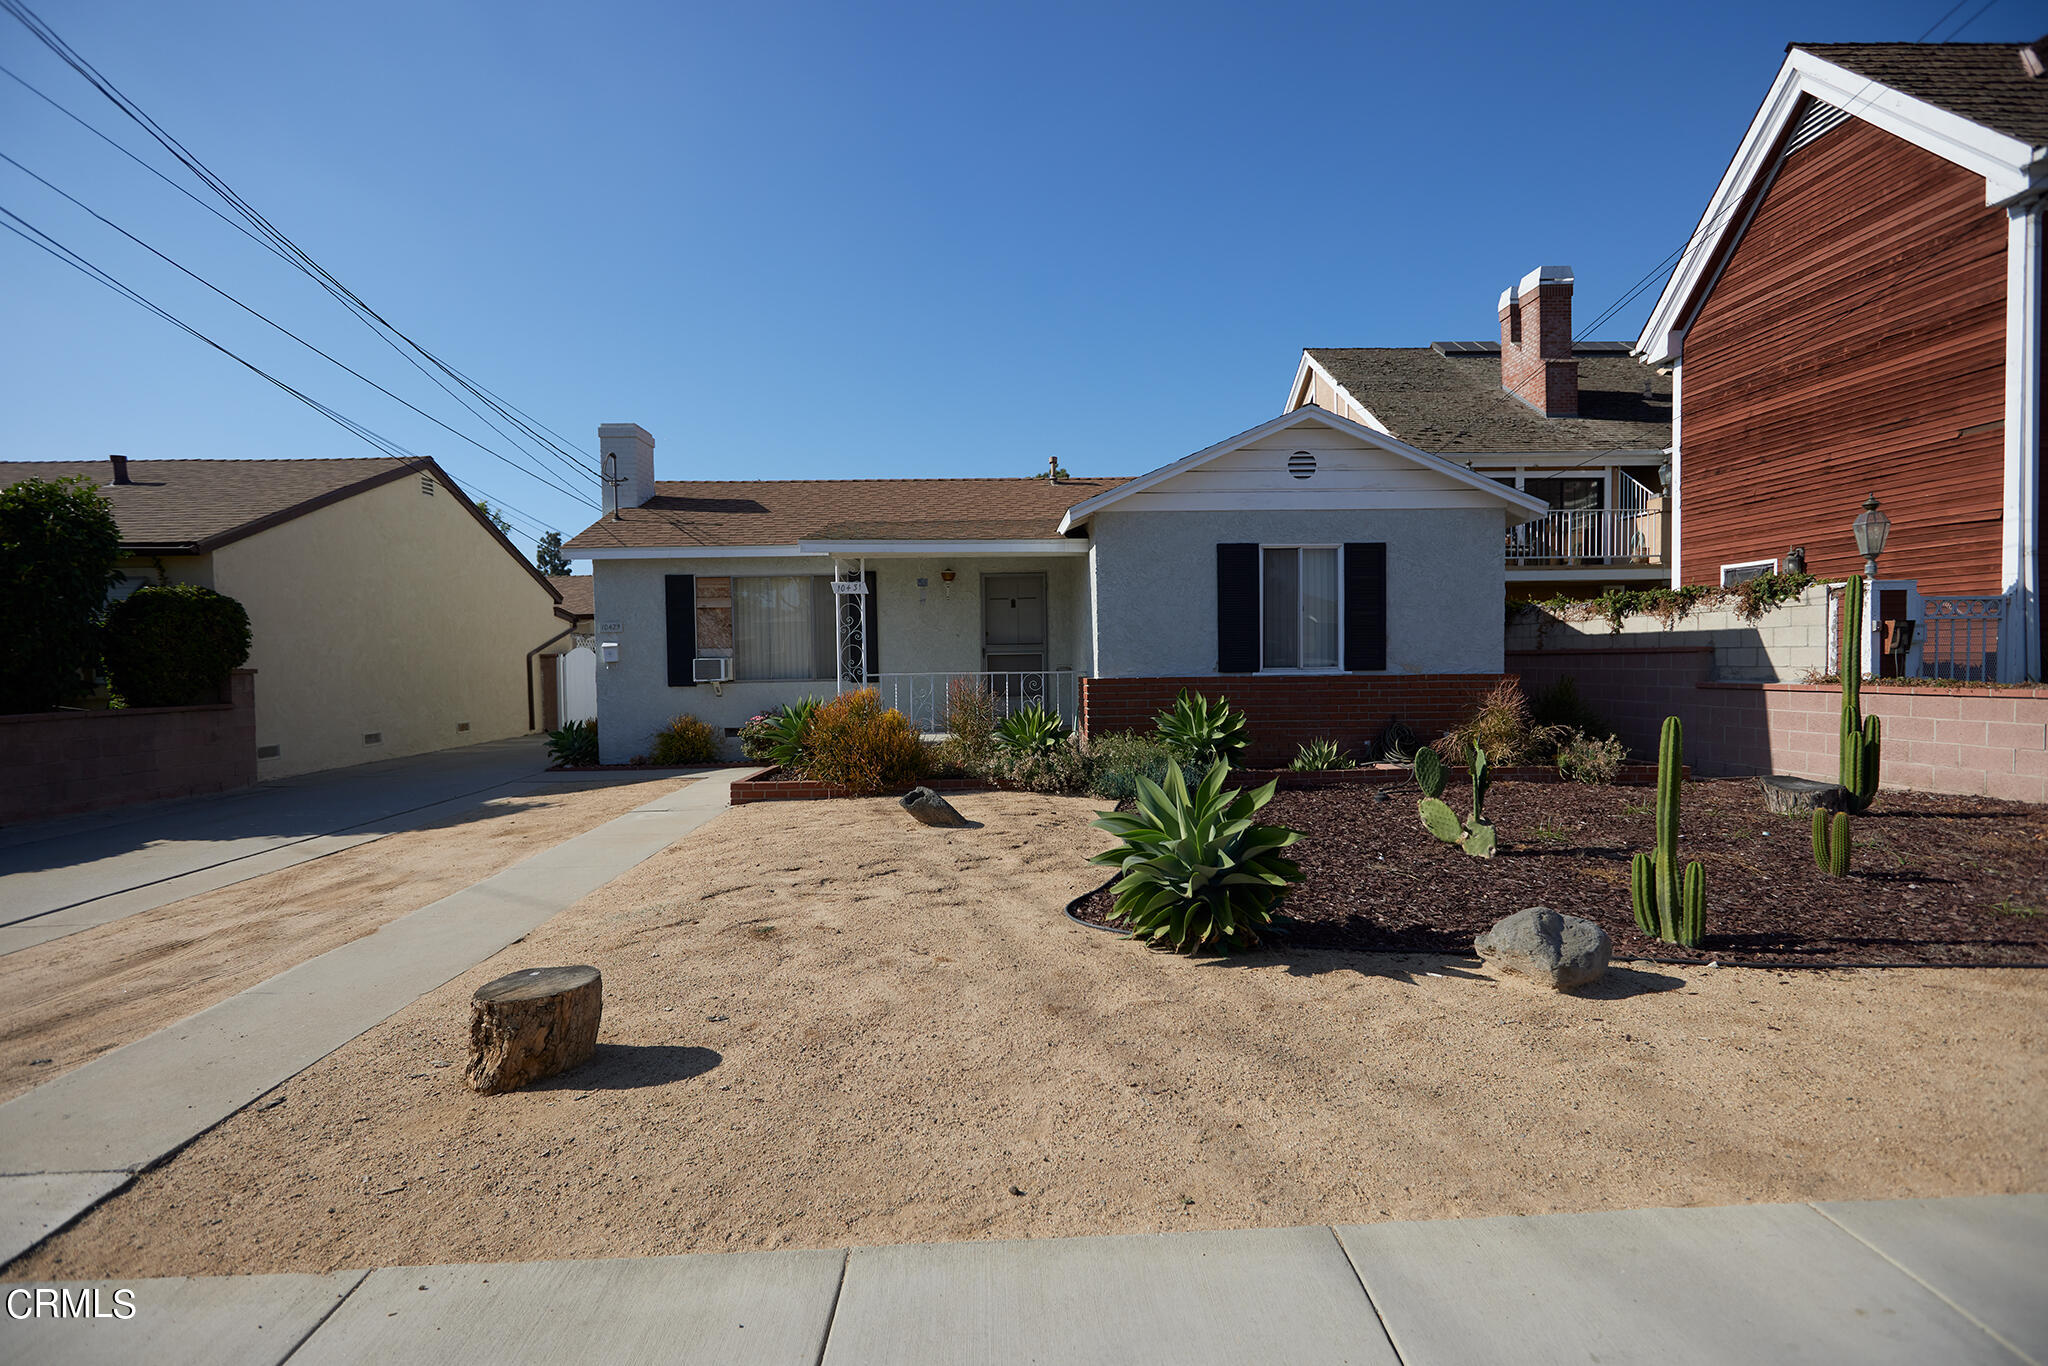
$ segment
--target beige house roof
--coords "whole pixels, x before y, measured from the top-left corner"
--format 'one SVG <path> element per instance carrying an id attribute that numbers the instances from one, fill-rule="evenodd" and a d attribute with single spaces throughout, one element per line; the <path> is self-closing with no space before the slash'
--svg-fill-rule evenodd
<path id="1" fill-rule="evenodd" d="M 657 482 L 653 499 L 596 522 L 568 542 L 567 549 L 586 552 L 636 548 L 793 546 L 805 540 L 988 541 L 1058 538 L 1061 519 L 1070 507 L 1127 482 L 1124 478 L 1069 478 L 1056 482 L 1041 478 L 1003 478 Z"/>
<path id="2" fill-rule="evenodd" d="M 560 611 L 574 617 L 594 617 L 594 578 L 590 574 L 578 575 L 550 575 L 547 579 L 560 596 Z"/>
<path id="3" fill-rule="evenodd" d="M 430 476 L 451 495 L 553 596 L 558 591 L 481 512 L 433 460 L 367 457 L 319 459 L 126 460 L 127 482 L 115 482 L 115 466 L 109 461 L 0 461 L 0 488 L 29 479 L 87 478 L 111 503 L 126 552 L 133 554 L 202 554 L 400 478 Z"/>

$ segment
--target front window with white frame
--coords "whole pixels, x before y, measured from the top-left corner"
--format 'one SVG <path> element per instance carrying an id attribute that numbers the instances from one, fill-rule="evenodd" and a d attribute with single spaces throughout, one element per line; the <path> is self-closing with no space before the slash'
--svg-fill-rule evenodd
<path id="1" fill-rule="evenodd" d="M 1777 572 L 1778 563 L 1776 559 L 1762 560 L 1721 565 L 1720 570 L 1720 583 L 1723 588 L 1730 587 L 1746 581 Z"/>
<path id="2" fill-rule="evenodd" d="M 1341 605 L 1338 546 L 1262 546 L 1261 579 L 1262 669 L 1336 670 L 1339 666 Z"/>

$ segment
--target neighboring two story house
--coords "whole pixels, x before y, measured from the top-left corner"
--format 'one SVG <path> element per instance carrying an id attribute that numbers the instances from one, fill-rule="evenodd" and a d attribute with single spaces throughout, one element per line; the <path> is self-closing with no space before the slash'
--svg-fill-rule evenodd
<path id="1" fill-rule="evenodd" d="M 1862 571 L 1851 525 L 1867 495 L 1877 495 L 1892 528 L 1880 562 L 1880 617 L 1915 623 L 1906 671 L 2041 678 L 2043 195 L 2048 189 L 2048 85 L 2013 44 L 1793 44 L 1636 344 L 1638 357 L 1677 376 L 1676 518 L 1672 538 L 1672 582 L 1709 585 L 1783 563 L 1797 545 L 1810 571 L 1836 577 Z"/>
<path id="2" fill-rule="evenodd" d="M 1546 505 L 1542 515 L 1509 531 L 1505 550 L 1510 597 L 1595 596 L 1609 586 L 1636 587 L 1668 581 L 1670 573 L 1665 491 L 1672 431 L 1672 388 L 1669 372 L 1637 361 L 1620 342 L 1574 342 L 1572 335 L 1573 272 L 1554 265 L 1534 271 L 1499 296 L 1500 341 L 1438 342 L 1424 348 L 1310 348 L 1303 352 L 1287 400 L 1288 411 L 1315 404 L 1531 495 Z"/>

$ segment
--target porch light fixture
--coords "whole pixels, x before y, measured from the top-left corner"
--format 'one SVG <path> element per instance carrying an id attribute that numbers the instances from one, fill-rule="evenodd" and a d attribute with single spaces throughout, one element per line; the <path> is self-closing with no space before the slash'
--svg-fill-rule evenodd
<path id="1" fill-rule="evenodd" d="M 1864 557 L 1866 577 L 1873 580 L 1876 576 L 1876 560 L 1885 547 L 1890 528 L 1889 519 L 1879 509 L 1879 500 L 1872 493 L 1867 498 L 1853 524 L 1853 530 L 1859 553 Z"/>

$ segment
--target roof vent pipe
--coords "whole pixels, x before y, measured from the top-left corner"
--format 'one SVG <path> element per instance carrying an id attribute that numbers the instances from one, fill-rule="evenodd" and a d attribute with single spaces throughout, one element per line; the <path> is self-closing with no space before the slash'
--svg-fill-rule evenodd
<path id="1" fill-rule="evenodd" d="M 115 485 L 130 485 L 132 481 L 128 472 L 128 458 L 123 455 L 114 454 L 109 456 L 112 472 L 111 483 Z"/>

